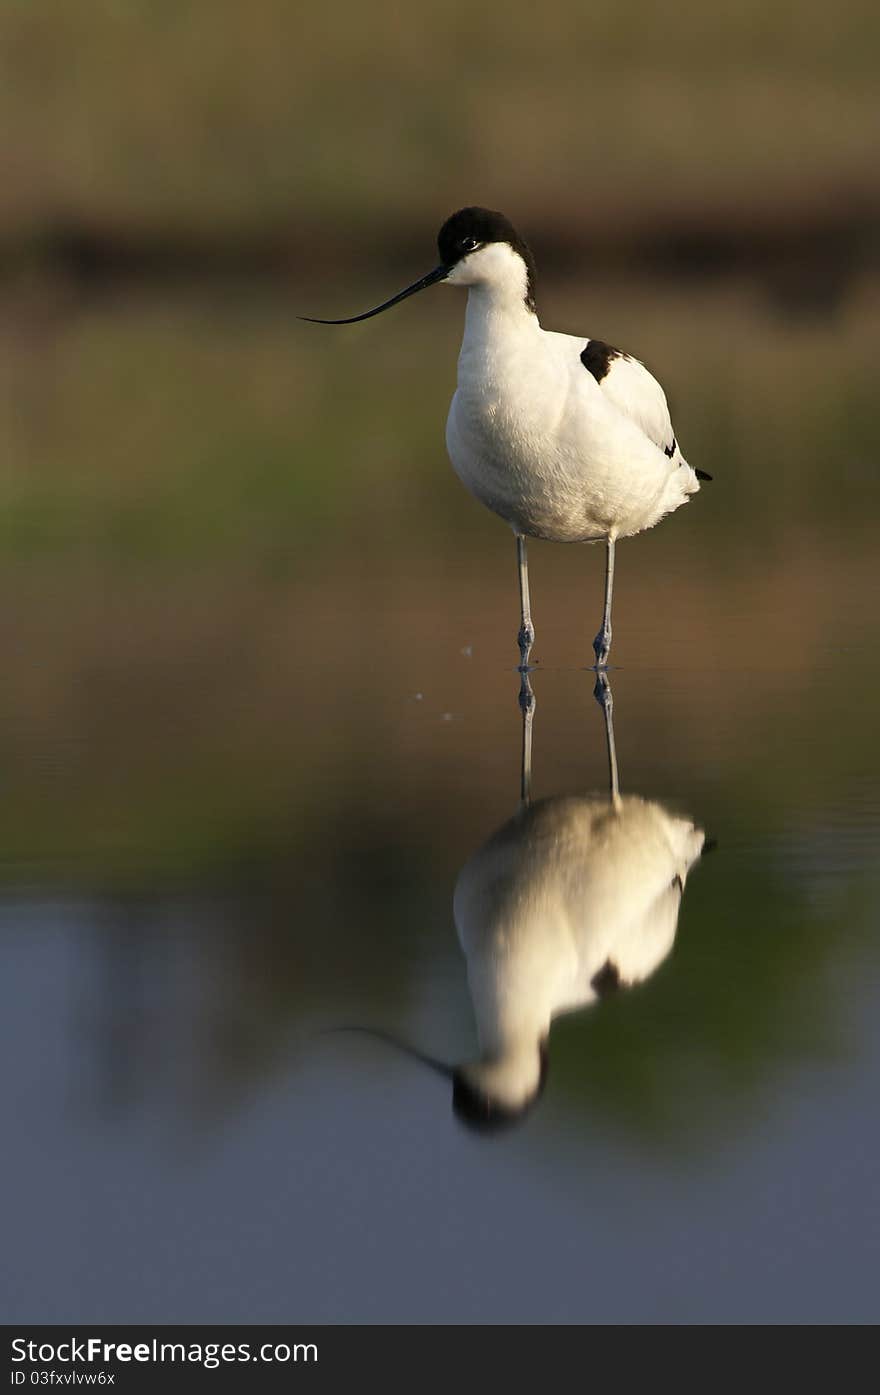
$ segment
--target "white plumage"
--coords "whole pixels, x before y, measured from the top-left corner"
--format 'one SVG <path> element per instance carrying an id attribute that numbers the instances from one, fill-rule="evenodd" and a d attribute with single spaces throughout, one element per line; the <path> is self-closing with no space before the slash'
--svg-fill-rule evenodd
<path id="1" fill-rule="evenodd" d="M 663 389 L 641 362 L 599 341 L 543 330 L 534 304 L 534 262 L 529 248 L 503 214 L 472 206 L 458 211 L 442 227 L 438 237 L 441 265 L 383 305 L 339 324 L 367 318 L 438 281 L 468 289 L 465 329 L 458 364 L 458 379 L 447 422 L 446 441 L 453 468 L 472 494 L 511 525 L 517 540 L 522 620 L 519 638 L 522 670 L 526 670 L 535 633 L 531 619 L 525 539 L 530 536 L 564 543 L 605 541 L 607 549 L 605 606 L 602 625 L 594 643 L 597 669 L 607 666 L 610 644 L 615 541 L 651 527 L 699 490 L 702 474 L 685 462 L 675 437 Z"/>
<path id="2" fill-rule="evenodd" d="M 591 1005 L 607 988 L 628 987 L 649 977 L 670 953 L 675 937 L 681 899 L 689 871 L 702 850 L 705 835 L 691 820 L 672 814 L 657 803 L 627 795 L 612 802 L 600 797 L 565 797 L 546 800 L 524 809 L 492 836 L 462 869 L 454 895 L 454 914 L 466 963 L 481 1052 L 480 1059 L 458 1069 L 474 1098 L 473 1113 L 517 1115 L 533 1101 L 542 1079 L 542 1051 L 555 1016 Z"/>
<path id="3" fill-rule="evenodd" d="M 458 1065 L 448 1065 L 381 1029 L 361 1028 L 453 1081 L 453 1107 L 461 1120 L 481 1130 L 505 1126 L 521 1118 L 538 1099 L 547 1076 L 551 1025 L 557 1016 L 591 1006 L 607 993 L 639 984 L 655 972 L 672 950 L 689 871 L 713 845 L 693 820 L 638 796 L 620 796 L 609 679 L 603 672 L 597 676 L 596 693 L 604 714 L 610 794 L 556 797 L 531 804 L 531 760 L 534 701 L 528 673 L 521 674 L 523 730 L 519 810 L 470 857 L 459 873 L 453 897 L 454 920 L 467 965 L 468 984 L 477 1028 L 479 1055 Z"/>
<path id="4" fill-rule="evenodd" d="M 544 330 L 526 301 L 528 269 L 521 255 L 506 243 L 493 243 L 470 254 L 447 277 L 448 284 L 466 286 L 469 291 L 457 384 L 447 423 L 447 447 L 456 472 L 474 496 L 508 521 L 516 533 L 562 542 L 583 542 L 628 536 L 651 526 L 700 488 L 697 477 L 676 446 L 671 457 L 663 448 L 672 446 L 674 435 L 663 389 L 641 363 L 623 355 L 612 357 L 600 382 L 581 360 L 591 341 Z"/>

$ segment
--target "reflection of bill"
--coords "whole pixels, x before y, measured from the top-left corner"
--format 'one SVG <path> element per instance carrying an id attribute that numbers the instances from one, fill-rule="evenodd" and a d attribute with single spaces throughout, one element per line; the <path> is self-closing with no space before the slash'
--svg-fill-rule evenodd
<path id="1" fill-rule="evenodd" d="M 454 917 L 465 958 L 480 1050 L 478 1058 L 452 1068 L 383 1033 L 375 1033 L 453 1081 L 453 1105 L 458 1118 L 477 1129 L 490 1130 L 519 1121 L 540 1096 L 547 1074 L 549 1032 L 554 1016 L 589 1006 L 607 994 L 643 981 L 659 967 L 673 947 L 681 901 L 689 872 L 707 846 L 704 833 L 691 821 L 639 796 L 620 796 L 612 719 L 612 695 L 606 674 L 599 675 L 595 694 L 604 711 L 609 771 L 609 795 L 555 797 L 531 804 L 531 735 L 535 703 L 527 673 L 523 675 L 520 699 L 523 727 L 520 809 L 464 864 L 454 891 Z"/>

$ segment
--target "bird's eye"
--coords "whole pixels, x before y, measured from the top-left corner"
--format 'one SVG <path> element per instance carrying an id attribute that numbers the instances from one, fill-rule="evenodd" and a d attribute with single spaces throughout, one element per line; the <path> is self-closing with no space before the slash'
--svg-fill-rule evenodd
<path id="1" fill-rule="evenodd" d="M 477 240 L 471 237 L 462 239 L 461 244 L 462 251 L 466 253 L 475 250 L 479 245 Z"/>

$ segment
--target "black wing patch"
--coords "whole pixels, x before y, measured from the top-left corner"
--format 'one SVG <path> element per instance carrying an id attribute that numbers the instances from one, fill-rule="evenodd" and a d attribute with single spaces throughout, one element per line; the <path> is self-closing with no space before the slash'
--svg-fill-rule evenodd
<path id="1" fill-rule="evenodd" d="M 590 339 L 580 355 L 580 359 L 583 365 L 592 375 L 597 383 L 601 383 L 608 373 L 611 365 L 618 358 L 628 359 L 630 356 L 616 347 L 598 339 Z M 671 460 L 679 446 L 674 435 L 671 444 L 663 447 L 664 453 Z M 702 481 L 711 481 L 713 477 L 705 471 L 695 469 L 696 477 Z"/>
<path id="2" fill-rule="evenodd" d="M 627 357 L 621 350 L 603 341 L 595 339 L 589 341 L 580 356 L 581 362 L 599 384 L 608 373 L 611 364 L 616 358 Z"/>

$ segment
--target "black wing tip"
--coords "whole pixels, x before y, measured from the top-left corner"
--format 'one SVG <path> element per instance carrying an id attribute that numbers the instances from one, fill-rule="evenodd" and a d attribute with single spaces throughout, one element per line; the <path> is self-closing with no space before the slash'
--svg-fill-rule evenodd
<path id="1" fill-rule="evenodd" d="M 700 469 L 695 469 L 695 473 L 698 480 L 711 482 L 713 479 L 712 475 Z"/>

